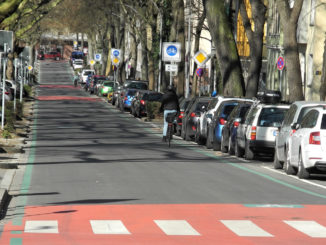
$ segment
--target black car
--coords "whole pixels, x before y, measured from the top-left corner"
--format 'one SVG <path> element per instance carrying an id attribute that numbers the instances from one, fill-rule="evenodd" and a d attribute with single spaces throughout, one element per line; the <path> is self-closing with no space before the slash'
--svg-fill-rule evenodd
<path id="1" fill-rule="evenodd" d="M 225 153 L 229 152 L 230 155 L 234 154 L 234 149 L 236 139 L 237 129 L 240 123 L 243 123 L 247 112 L 251 106 L 253 102 L 249 100 L 248 101 L 244 101 L 239 103 L 233 110 L 229 116 L 227 121 L 224 126 L 222 130 L 221 143 L 221 151 Z"/>
<path id="2" fill-rule="evenodd" d="M 179 100 L 180 113 L 176 120 L 175 131 L 177 136 L 179 136 L 181 135 L 182 127 L 182 120 L 184 116 L 185 111 L 189 104 L 191 100 L 192 99 L 186 98 L 182 98 L 184 99 Z"/>
<path id="3" fill-rule="evenodd" d="M 131 114 L 138 117 L 146 116 L 147 114 L 147 110 L 146 108 L 148 103 L 151 102 L 160 102 L 162 98 L 163 94 L 158 92 L 150 91 L 139 91 L 138 95 L 136 96 L 132 102 L 131 109 Z"/>
<path id="4" fill-rule="evenodd" d="M 196 98 L 189 111 L 184 115 L 183 119 L 182 126 L 184 130 L 184 139 L 188 141 L 192 139 L 194 137 L 197 130 L 197 122 L 202 113 L 205 112 L 209 103 L 212 98 L 208 97 L 198 97 L 200 98 Z"/>

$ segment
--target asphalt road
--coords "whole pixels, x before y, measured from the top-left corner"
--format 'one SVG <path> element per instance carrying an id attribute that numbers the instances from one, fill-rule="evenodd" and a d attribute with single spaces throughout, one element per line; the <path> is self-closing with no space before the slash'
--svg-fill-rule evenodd
<path id="1" fill-rule="evenodd" d="M 250 162 L 211 151 L 190 142 L 185 142 L 176 137 L 171 148 L 161 141 L 161 130 L 151 123 L 146 123 L 134 118 L 128 113 L 123 113 L 94 95 L 90 95 L 79 88 L 72 87 L 72 77 L 70 68 L 67 62 L 42 61 L 41 67 L 40 85 L 37 89 L 36 119 L 33 126 L 33 139 L 30 156 L 25 165 L 25 171 L 21 178 L 20 195 L 14 196 L 5 221 L 21 220 L 16 225 L 22 230 L 28 216 L 37 217 L 50 213 L 63 212 L 96 213 L 103 205 L 110 210 L 118 207 L 129 209 L 124 213 L 146 213 L 153 208 L 164 210 L 165 205 L 173 207 L 178 204 L 187 208 L 194 204 L 191 213 L 200 213 L 200 205 L 216 205 L 231 213 L 235 205 L 259 207 L 282 207 L 286 208 L 307 205 L 318 205 L 323 208 L 326 201 L 325 177 L 318 177 L 310 181 L 303 181 L 272 170 L 272 162 L 263 160 Z M 32 237 L 24 238 L 24 244 L 36 244 Z M 53 244 L 83 244 L 83 242 L 65 243 L 60 240 L 54 240 Z M 171 244 L 192 244 L 192 242 L 181 240 Z M 204 241 L 195 241 L 194 244 L 217 244 Z M 170 218 L 178 212 L 165 210 Z M 268 221 L 269 209 L 264 209 L 265 220 Z M 12 232 L 16 228 L 4 227 L 4 235 L 8 230 Z M 250 244 L 264 244 L 264 242 L 252 240 Z M 220 244 L 235 244 L 232 239 Z M 301 244 L 296 240 L 286 238 L 294 244 Z M 247 244 L 247 240 L 240 240 L 236 244 Z M 11 237 L 3 235 L 5 241 L 11 241 Z M 123 240 L 114 244 L 130 244 Z M 148 244 L 159 244 L 158 239 L 153 243 L 146 240 Z M 317 211 L 309 219 L 319 216 Z M 65 215 L 66 226 L 70 222 Z M 24 212 L 14 206 L 23 207 Z M 57 207 L 62 207 L 64 211 L 58 211 Z M 103 219 L 100 212 L 98 219 Z M 148 238 L 143 233 L 142 239 Z M 285 244 L 283 239 L 277 241 Z M 295 215 L 302 213 L 300 209 Z M 147 207 L 146 211 L 142 210 L 143 207 Z M 247 209 L 246 214 L 251 214 Z M 238 219 L 245 217 L 240 215 Z M 47 220 L 52 218 L 45 216 Z M 304 239 L 299 241 L 308 242 Z"/>

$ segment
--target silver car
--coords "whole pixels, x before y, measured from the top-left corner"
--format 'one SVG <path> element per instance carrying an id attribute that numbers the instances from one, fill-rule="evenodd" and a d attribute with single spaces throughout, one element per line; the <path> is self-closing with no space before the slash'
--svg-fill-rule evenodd
<path id="1" fill-rule="evenodd" d="M 245 159 L 250 160 L 254 159 L 255 155 L 262 153 L 265 154 L 274 154 L 275 142 L 275 138 L 278 131 L 278 127 L 280 127 L 284 119 L 284 115 L 289 108 L 289 105 L 273 104 L 267 104 L 257 103 L 252 106 L 247 115 L 245 122 L 238 127 L 235 146 L 235 152 L 236 156 L 240 156 L 245 155 Z"/>
<path id="2" fill-rule="evenodd" d="M 286 160 L 288 152 L 288 144 L 289 138 L 295 131 L 296 125 L 301 123 L 302 119 L 311 108 L 318 107 L 322 107 L 326 105 L 326 102 L 315 102 L 301 101 L 297 101 L 292 103 L 289 110 L 286 115 L 283 122 L 275 141 L 274 167 L 275 169 L 279 169 L 283 168 L 283 164 Z"/>

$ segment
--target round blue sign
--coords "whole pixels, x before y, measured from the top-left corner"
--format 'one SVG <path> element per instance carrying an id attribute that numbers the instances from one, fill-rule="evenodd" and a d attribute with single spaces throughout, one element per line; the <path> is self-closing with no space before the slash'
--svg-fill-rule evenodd
<path id="1" fill-rule="evenodd" d="M 175 56 L 177 54 L 178 50 L 176 46 L 172 45 L 171 45 L 167 47 L 166 52 L 169 56 Z"/>
<path id="2" fill-rule="evenodd" d="M 113 54 L 115 57 L 119 56 L 120 52 L 118 50 L 115 50 L 114 49 Z"/>
<path id="3" fill-rule="evenodd" d="M 284 59 L 283 57 L 279 57 L 277 61 L 277 66 L 279 70 L 283 70 L 285 64 Z"/>
<path id="4" fill-rule="evenodd" d="M 96 59 L 100 59 L 101 57 L 101 55 L 100 54 L 96 54 L 95 57 Z"/>

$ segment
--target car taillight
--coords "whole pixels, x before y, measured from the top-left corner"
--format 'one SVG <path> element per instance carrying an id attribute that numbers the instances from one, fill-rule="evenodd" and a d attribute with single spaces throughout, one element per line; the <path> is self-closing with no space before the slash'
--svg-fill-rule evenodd
<path id="1" fill-rule="evenodd" d="M 234 122 L 233 125 L 235 127 L 237 127 L 241 124 L 238 122 Z"/>
<path id="2" fill-rule="evenodd" d="M 225 125 L 226 121 L 224 118 L 220 118 L 219 121 L 220 125 Z"/>
<path id="3" fill-rule="evenodd" d="M 190 115 L 190 117 L 196 117 L 196 115 L 193 111 Z"/>
<path id="4" fill-rule="evenodd" d="M 144 100 L 140 100 L 140 103 L 143 105 L 145 105 L 145 101 Z"/>
<path id="5" fill-rule="evenodd" d="M 184 114 L 183 110 L 181 113 L 180 111 L 180 115 L 178 116 L 181 120 L 183 118 Z"/>
<path id="6" fill-rule="evenodd" d="M 321 143 L 320 132 L 312 132 L 310 135 L 309 140 L 309 144 L 311 144 L 320 145 Z"/>
<path id="7" fill-rule="evenodd" d="M 192 130 L 195 131 L 196 131 L 196 127 L 194 126 L 192 126 Z"/>
<path id="8" fill-rule="evenodd" d="M 9 92 L 5 92 L 6 95 L 9 95 Z"/>
<path id="9" fill-rule="evenodd" d="M 256 126 L 252 126 L 251 128 L 250 139 L 252 140 L 256 140 Z"/>

